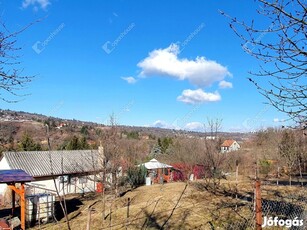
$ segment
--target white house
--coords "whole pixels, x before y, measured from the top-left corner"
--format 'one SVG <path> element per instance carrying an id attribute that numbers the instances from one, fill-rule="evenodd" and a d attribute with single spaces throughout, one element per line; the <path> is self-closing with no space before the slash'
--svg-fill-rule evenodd
<path id="1" fill-rule="evenodd" d="M 0 169 L 21 169 L 33 177 L 35 179 L 30 183 L 26 183 L 28 189 L 30 189 L 29 193 L 56 192 L 56 186 L 60 194 L 79 193 L 95 191 L 98 177 L 103 170 L 102 163 L 104 157 L 103 152 L 103 147 L 99 147 L 99 150 L 74 150 L 70 151 L 66 150 L 60 151 L 36 151 L 14 152 L 4 152 L 0 164 Z M 0 194 L 4 193 L 6 188 L 6 184 L 0 184 Z"/>
<path id="2" fill-rule="evenodd" d="M 234 140 L 225 140 L 221 146 L 221 153 L 231 152 L 232 151 L 236 151 L 240 149 L 240 145 Z"/>

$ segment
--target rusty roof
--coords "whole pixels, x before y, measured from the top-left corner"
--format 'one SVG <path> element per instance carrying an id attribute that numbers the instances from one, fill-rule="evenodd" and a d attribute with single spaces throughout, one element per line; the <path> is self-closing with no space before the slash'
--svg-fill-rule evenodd
<path id="1" fill-rule="evenodd" d="M 229 147 L 236 141 L 234 140 L 225 140 L 221 146 L 222 147 Z"/>

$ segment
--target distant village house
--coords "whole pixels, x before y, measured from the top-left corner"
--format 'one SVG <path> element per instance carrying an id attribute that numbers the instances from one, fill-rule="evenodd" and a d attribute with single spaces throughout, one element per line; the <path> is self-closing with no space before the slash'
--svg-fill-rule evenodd
<path id="1" fill-rule="evenodd" d="M 225 153 L 239 150 L 240 149 L 240 145 L 236 142 L 238 141 L 232 140 L 225 140 L 221 146 L 221 153 Z"/>

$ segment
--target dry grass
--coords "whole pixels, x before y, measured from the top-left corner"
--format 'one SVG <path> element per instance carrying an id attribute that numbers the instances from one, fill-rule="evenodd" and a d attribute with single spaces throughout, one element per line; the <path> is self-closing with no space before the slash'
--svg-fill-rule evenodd
<path id="1" fill-rule="evenodd" d="M 253 183 L 243 178 L 238 181 L 239 199 L 234 199 L 234 189 L 235 183 L 227 181 L 222 181 L 222 186 L 214 193 L 204 186 L 202 182 L 195 182 L 187 184 L 179 182 L 161 185 L 143 186 L 125 194 L 124 196 L 114 199 L 111 195 L 107 196 L 106 203 L 105 220 L 102 219 L 102 212 L 103 208 L 101 196 L 97 196 L 92 199 L 82 201 L 83 205 L 76 211 L 68 215 L 71 219 L 70 223 L 72 229 L 86 229 L 89 210 L 89 206 L 93 210 L 91 216 L 91 229 L 161 229 L 162 225 L 166 229 L 211 229 L 210 224 L 216 226 L 222 226 L 223 222 L 229 219 L 236 220 L 242 220 L 252 214 L 248 208 L 253 203 L 248 200 L 253 198 Z M 300 188 L 290 188 L 286 186 L 278 187 L 265 185 L 263 188 L 263 197 L 267 199 L 275 197 L 277 190 L 281 196 L 295 191 Z M 62 220 L 58 223 L 52 223 L 42 226 L 41 229 L 57 229 L 62 230 L 67 229 L 66 223 Z M 127 207 L 128 197 L 131 200 L 129 213 L 129 217 L 127 220 Z M 235 204 L 242 206 L 240 214 L 235 212 Z"/>

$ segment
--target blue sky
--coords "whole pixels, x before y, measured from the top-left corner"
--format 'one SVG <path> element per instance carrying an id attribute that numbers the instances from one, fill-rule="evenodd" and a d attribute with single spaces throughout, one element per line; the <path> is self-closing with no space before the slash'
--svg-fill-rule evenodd
<path id="1" fill-rule="evenodd" d="M 249 70 L 258 69 L 257 61 L 245 53 L 240 45 L 240 40 L 229 27 L 227 19 L 218 12 L 221 10 L 240 19 L 248 21 L 255 19 L 256 24 L 265 29 L 269 27 L 271 23 L 258 16 L 255 10 L 259 7 L 253 0 L 181 1 L 144 0 L 126 1 L 122 0 L 104 1 L 31 0 L 3 0 L 0 5 L 3 20 L 11 31 L 15 31 L 36 20 L 43 18 L 18 36 L 18 45 L 23 48 L 19 53 L 23 74 L 36 75 L 34 80 L 23 93 L 31 93 L 17 103 L 9 104 L 1 101 L 0 107 L 4 109 L 20 110 L 65 118 L 106 123 L 110 114 L 114 113 L 120 125 L 151 126 L 202 131 L 207 118 L 223 118 L 223 131 L 250 131 L 264 127 L 281 125 L 281 120 L 286 118 L 284 114 L 279 113 L 273 108 L 264 104 L 265 99 L 247 79 Z"/>

